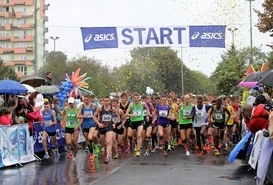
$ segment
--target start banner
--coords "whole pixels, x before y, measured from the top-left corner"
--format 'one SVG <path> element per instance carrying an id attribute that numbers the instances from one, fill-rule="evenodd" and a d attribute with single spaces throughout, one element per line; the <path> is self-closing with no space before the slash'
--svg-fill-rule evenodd
<path id="1" fill-rule="evenodd" d="M 81 27 L 82 38 L 84 50 L 96 49 L 111 48 L 121 48 L 144 47 L 206 47 L 225 48 L 225 34 L 226 26 L 222 25 L 204 25 L 202 26 L 182 26 L 160 27 Z"/>

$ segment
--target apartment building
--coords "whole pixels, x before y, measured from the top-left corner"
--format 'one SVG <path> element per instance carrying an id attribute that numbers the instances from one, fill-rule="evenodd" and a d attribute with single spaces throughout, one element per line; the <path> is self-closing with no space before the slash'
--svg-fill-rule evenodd
<path id="1" fill-rule="evenodd" d="M 22 77 L 31 76 L 35 75 L 35 69 L 39 70 L 38 69 L 43 66 L 47 53 L 45 46 L 48 42 L 44 35 L 48 32 L 48 28 L 44 26 L 47 20 L 48 22 L 48 18 L 45 13 L 49 5 L 46 4 L 45 0 L 0 0 L 0 58 L 4 61 L 5 65 L 14 68 L 16 73 L 17 73 L 18 77 Z M 35 58 L 37 58 L 37 64 L 34 63 L 36 62 Z M 37 37 L 35 40 L 35 35 Z"/>

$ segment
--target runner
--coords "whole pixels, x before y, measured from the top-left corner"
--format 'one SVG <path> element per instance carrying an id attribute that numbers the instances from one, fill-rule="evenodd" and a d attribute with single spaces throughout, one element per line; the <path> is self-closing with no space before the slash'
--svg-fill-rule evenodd
<path id="1" fill-rule="evenodd" d="M 191 116 L 192 107 L 193 107 L 191 103 L 190 102 L 190 95 L 188 94 L 184 96 L 184 103 L 180 104 L 178 107 L 178 120 L 180 136 L 182 140 L 185 144 L 185 149 L 187 157 L 188 156 L 190 156 L 190 150 L 189 152 L 190 143 L 190 139 L 192 131 L 193 124 L 192 123 L 192 114 Z"/>
<path id="2" fill-rule="evenodd" d="M 177 130 L 178 124 L 176 120 L 177 116 L 177 104 L 174 102 L 177 102 L 176 98 L 172 98 L 172 96 L 169 96 L 168 99 L 168 103 L 171 107 L 170 116 L 170 134 L 171 146 L 173 150 L 174 148 L 177 144 Z"/>
<path id="3" fill-rule="evenodd" d="M 146 109 L 147 111 L 146 121 L 149 122 L 149 116 L 150 114 L 149 109 L 145 103 L 141 102 L 139 102 L 139 94 L 135 93 L 133 96 L 133 99 L 129 106 L 127 110 L 126 115 L 130 117 L 131 125 L 131 131 L 133 132 L 128 132 L 129 139 L 130 138 L 132 138 L 133 134 L 135 135 L 136 133 L 137 137 L 137 147 L 136 156 L 139 157 L 140 157 L 140 149 L 142 145 L 142 140 L 143 126 L 144 122 L 143 109 Z"/>
<path id="4" fill-rule="evenodd" d="M 163 144 L 163 138 L 165 135 L 165 139 L 164 152 L 163 154 L 166 158 L 167 156 L 167 150 L 170 151 L 171 149 L 169 142 L 170 142 L 170 130 L 169 126 L 170 120 L 169 122 L 171 111 L 171 107 L 167 104 L 167 100 L 166 96 L 161 96 L 161 104 L 157 105 L 155 109 L 155 113 L 158 117 L 157 122 L 158 126 L 158 130 L 160 142 L 161 147 Z"/>
<path id="5" fill-rule="evenodd" d="M 114 113 L 117 119 L 115 120 L 119 120 L 120 119 L 119 115 L 116 110 L 116 109 L 111 106 L 110 98 L 109 96 L 105 96 L 104 98 L 103 105 L 97 109 L 93 117 L 94 121 L 96 122 L 98 126 L 98 130 L 100 135 L 100 139 L 104 146 L 106 145 L 106 157 L 104 163 L 107 164 L 109 163 L 111 150 L 112 150 L 112 143 L 113 133 L 113 129 L 117 123 L 118 122 L 113 123 L 112 118 L 112 116 Z"/>
<path id="6" fill-rule="evenodd" d="M 126 121 L 125 115 L 121 109 L 119 108 L 118 103 L 118 99 L 113 99 L 111 100 L 112 104 L 112 107 L 116 109 L 120 117 L 120 118 L 118 121 L 117 118 L 114 113 L 112 119 L 115 124 L 116 122 L 115 128 L 113 130 L 113 145 L 116 155 L 115 153 L 114 159 L 118 159 L 119 157 L 119 152 L 121 152 L 121 147 L 123 143 L 124 125 Z"/>
<path id="7" fill-rule="evenodd" d="M 94 157 L 93 151 L 94 147 L 93 143 L 93 139 L 96 125 L 93 119 L 93 116 L 97 107 L 96 105 L 91 103 L 89 94 L 85 94 L 84 97 L 83 104 L 80 105 L 78 109 L 78 116 L 76 116 L 80 119 L 82 119 L 83 133 L 86 140 L 86 148 L 85 150 L 90 152 L 90 158 Z"/>
<path id="8" fill-rule="evenodd" d="M 221 145 L 220 141 L 223 136 L 226 124 L 229 119 L 231 114 L 230 113 L 222 104 L 222 98 L 218 98 L 216 101 L 216 106 L 212 108 L 211 112 L 210 113 L 210 117 L 212 117 L 212 123 L 214 131 L 213 136 L 214 134 L 214 149 L 215 147 L 214 153 L 217 157 L 220 153 Z M 227 114 L 227 118 L 226 116 Z"/>
<path id="9" fill-rule="evenodd" d="M 75 103 L 75 99 L 73 97 L 69 97 L 68 100 L 68 105 L 64 110 L 62 115 L 62 119 L 63 127 L 65 127 L 65 138 L 68 151 L 67 158 L 73 158 L 73 161 L 76 162 L 76 157 L 78 148 L 77 144 L 78 140 L 80 123 L 79 122 L 77 118 L 77 107 L 73 104 Z M 73 156 L 72 154 L 71 145 L 73 142 Z"/>
<path id="10" fill-rule="evenodd" d="M 128 115 L 126 118 L 126 121 L 124 125 L 124 142 L 123 140 L 125 147 L 126 145 L 126 153 L 129 153 L 131 148 L 132 142 L 132 138 L 129 138 L 128 136 L 128 132 L 132 132 L 131 129 L 131 125 L 130 118 Z M 119 107 L 120 107 L 124 114 L 125 116 L 127 111 L 127 110 L 129 106 L 128 97 L 126 93 L 122 93 L 120 99 Z"/>
<path id="11" fill-rule="evenodd" d="M 42 133 L 42 137 L 43 147 L 45 152 L 44 159 L 48 159 L 49 157 L 48 151 L 47 142 L 48 137 L 51 137 L 53 141 L 55 148 L 55 156 L 57 157 L 61 156 L 60 155 L 58 151 L 58 144 L 56 136 L 56 129 L 55 125 L 57 124 L 56 114 L 54 110 L 51 109 L 50 104 L 47 100 L 45 103 L 44 101 L 44 109 L 42 112 L 43 119 L 42 124 L 43 131 Z"/>
<path id="12" fill-rule="evenodd" d="M 208 119 L 209 115 L 208 112 L 211 108 L 211 106 L 203 104 L 203 99 L 202 97 L 198 97 L 197 100 L 197 105 L 194 106 L 192 110 L 192 116 L 194 119 L 194 126 L 196 134 L 196 139 L 198 147 L 199 152 L 198 155 L 202 155 L 203 151 L 207 151 L 207 147 L 205 139 L 205 135 L 204 135 L 207 128 L 208 123 Z M 202 148 L 201 141 L 200 139 L 202 138 L 203 150 Z"/>

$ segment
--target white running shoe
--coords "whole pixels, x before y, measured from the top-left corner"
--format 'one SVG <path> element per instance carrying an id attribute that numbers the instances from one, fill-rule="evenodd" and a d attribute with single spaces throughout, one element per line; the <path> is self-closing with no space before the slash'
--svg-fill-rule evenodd
<path id="1" fill-rule="evenodd" d="M 190 152 L 188 151 L 186 151 L 186 156 L 190 156 Z"/>

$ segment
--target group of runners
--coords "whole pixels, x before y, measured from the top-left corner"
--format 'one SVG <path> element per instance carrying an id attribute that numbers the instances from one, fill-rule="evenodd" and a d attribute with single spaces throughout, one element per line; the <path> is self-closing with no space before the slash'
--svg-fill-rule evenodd
<path id="1" fill-rule="evenodd" d="M 211 93 L 207 96 L 193 96 L 188 94 L 183 97 L 176 96 L 173 91 L 167 96 L 162 96 L 153 98 L 140 95 L 136 93 L 129 97 L 126 93 L 122 93 L 119 99 L 112 99 L 108 96 L 102 98 L 99 105 L 95 103 L 95 97 L 92 95 L 84 95 L 82 103 L 76 106 L 74 97 L 67 98 L 67 105 L 62 112 L 62 126 L 65 130 L 65 138 L 68 151 L 67 158 L 71 158 L 76 161 L 79 132 L 82 129 L 86 142 L 86 146 L 85 150 L 90 154 L 90 161 L 98 156 L 98 154 L 105 152 L 105 158 L 104 163 L 108 165 L 111 154 L 114 154 L 114 159 L 118 159 L 121 152 L 128 153 L 134 151 L 136 156 L 140 157 L 141 155 L 148 156 L 157 149 L 162 151 L 163 155 L 167 157 L 169 152 L 179 145 L 183 145 L 187 156 L 190 156 L 192 144 L 199 155 L 212 151 L 218 156 L 221 148 L 228 149 L 239 137 L 238 133 L 239 123 L 240 107 L 237 99 L 226 97 L 220 97 L 216 99 Z M 43 112 L 43 144 L 46 152 L 44 158 L 48 158 L 49 156 L 47 151 L 46 140 L 48 136 L 52 136 L 56 149 L 55 155 L 59 155 L 56 137 L 56 130 L 54 126 L 57 123 L 56 114 L 50 107 L 48 102 L 45 102 L 45 109 Z"/>

